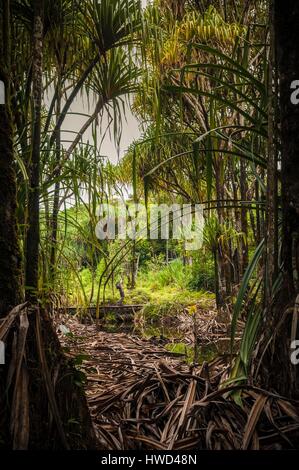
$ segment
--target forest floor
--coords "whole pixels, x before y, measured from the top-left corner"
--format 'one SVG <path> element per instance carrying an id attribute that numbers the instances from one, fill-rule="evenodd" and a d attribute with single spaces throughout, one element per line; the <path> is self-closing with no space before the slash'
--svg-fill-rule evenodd
<path id="1" fill-rule="evenodd" d="M 251 386 L 245 386 L 242 397 L 242 406 L 238 405 L 229 394 L 231 387 L 219 386 L 223 380 L 229 367 L 227 355 L 220 355 L 208 363 L 187 363 L 185 355 L 169 351 L 165 339 L 156 337 L 147 339 L 128 333 L 105 332 L 97 323 L 83 324 L 74 318 L 64 319 L 63 325 L 59 325 L 60 339 L 67 355 L 73 359 L 78 373 L 78 385 L 85 387 L 90 410 L 100 447 L 107 450 L 152 449 L 168 450 L 207 449 L 275 448 L 292 447 L 288 435 L 299 430 L 299 420 L 295 405 L 276 395 Z M 210 318 L 208 323 L 215 325 L 214 318 Z"/>

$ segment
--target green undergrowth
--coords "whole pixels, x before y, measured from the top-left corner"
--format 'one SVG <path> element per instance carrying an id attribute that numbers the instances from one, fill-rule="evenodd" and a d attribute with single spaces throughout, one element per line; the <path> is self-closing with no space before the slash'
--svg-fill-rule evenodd
<path id="1" fill-rule="evenodd" d="M 213 303 L 213 295 L 202 291 L 198 292 L 182 291 L 178 291 L 173 287 L 166 290 L 157 290 L 152 292 L 142 310 L 143 319 L 146 321 L 159 321 L 164 318 L 169 318 L 176 317 L 184 311 L 197 305 L 204 309 L 208 309 L 212 307 Z"/>
<path id="2" fill-rule="evenodd" d="M 135 289 L 130 289 L 126 284 L 126 278 L 123 282 L 125 293 L 125 304 L 143 304 L 144 306 L 140 314 L 145 321 L 154 322 L 166 317 L 176 317 L 185 310 L 196 305 L 203 309 L 211 309 L 214 305 L 214 293 L 210 292 L 204 288 L 199 288 L 195 281 L 201 276 L 197 265 L 189 266 L 185 266 L 181 260 L 177 259 L 171 262 L 167 265 L 163 264 L 159 259 L 153 259 L 140 269 L 137 279 Z M 96 301 L 98 280 L 99 279 L 102 266 L 100 264 L 93 276 L 91 272 L 88 268 L 83 268 L 69 284 L 69 303 L 74 305 L 81 306 L 95 305 Z M 110 283 L 107 287 L 105 293 L 105 301 L 108 303 L 114 303 L 118 301 L 119 297 L 117 289 Z M 116 277 L 114 284 L 119 280 Z M 92 289 L 92 281 L 95 283 Z M 197 288 L 194 288 L 195 283 Z"/>
<path id="3" fill-rule="evenodd" d="M 199 304 L 201 308 L 206 309 L 212 308 L 214 299 L 214 294 L 202 289 L 195 290 L 190 286 L 193 279 L 193 266 L 184 266 L 180 260 L 175 260 L 167 266 L 152 262 L 147 266 L 147 270 L 141 271 L 139 275 L 137 285 L 135 289 L 127 292 L 127 303 L 145 304 L 142 312 L 144 319 L 154 321 L 155 319 L 159 320 L 163 317 L 175 317 L 191 306 Z"/>
<path id="4" fill-rule="evenodd" d="M 217 348 L 215 344 L 206 345 L 199 348 L 195 349 L 193 345 L 188 345 L 183 342 L 177 342 L 175 343 L 170 343 L 165 346 L 167 350 L 173 353 L 179 354 L 183 354 L 185 357 L 185 361 L 190 364 L 193 363 L 197 363 L 201 364 L 206 361 L 208 362 L 214 359 L 217 355 Z"/>

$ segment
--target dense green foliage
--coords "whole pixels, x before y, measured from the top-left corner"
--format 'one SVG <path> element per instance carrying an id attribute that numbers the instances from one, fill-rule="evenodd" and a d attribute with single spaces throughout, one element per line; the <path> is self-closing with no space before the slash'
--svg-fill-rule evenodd
<path id="1" fill-rule="evenodd" d="M 273 31 L 269 28 L 270 2 L 220 0 L 200 2 L 189 0 L 173 1 L 155 0 L 143 8 L 138 0 L 44 1 L 43 38 L 36 41 L 36 6 L 34 1 L 11 0 L 12 17 L 10 63 L 14 64 L 10 82 L 13 117 L 15 164 L 17 183 L 17 217 L 23 272 L 34 263 L 38 281 L 29 286 L 22 282 L 23 291 L 34 290 L 36 297 L 46 305 L 54 300 L 57 305 L 97 306 L 97 315 L 101 303 L 118 301 L 117 283 L 122 282 L 125 290 L 125 302 L 145 303 L 144 315 L 157 316 L 166 311 L 174 316 L 185 307 L 214 298 L 219 314 L 227 312 L 233 348 L 236 330 L 242 320 L 242 338 L 231 379 L 239 381 L 249 376 L 254 349 L 262 335 L 262 325 L 270 318 L 266 306 L 272 303 L 282 280 L 279 227 L 281 216 L 280 152 L 281 146 L 277 123 L 277 79 L 274 61 Z M 194 252 L 187 250 L 184 241 L 146 240 L 97 240 L 98 204 L 107 203 L 116 205 L 119 201 L 150 204 L 202 204 L 204 211 L 203 247 Z M 108 132 L 119 147 L 123 123 L 129 108 L 139 122 L 142 136 L 131 144 L 123 158 L 115 165 L 101 154 L 102 140 Z M 66 128 L 67 117 L 80 115 L 81 128 L 79 132 Z M 78 98 L 90 106 L 88 114 L 71 112 Z M 40 214 L 35 241 L 33 250 L 29 235 Z M 38 83 L 43 85 L 40 104 L 34 91 Z M 84 140 L 89 130 L 93 139 Z M 109 125 L 104 129 L 105 116 Z M 35 194 L 35 206 L 30 203 Z"/>

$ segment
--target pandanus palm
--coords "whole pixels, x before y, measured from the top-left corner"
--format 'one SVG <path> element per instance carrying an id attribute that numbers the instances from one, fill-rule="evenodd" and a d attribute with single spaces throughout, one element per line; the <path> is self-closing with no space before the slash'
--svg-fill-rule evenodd
<path id="1" fill-rule="evenodd" d="M 260 241 L 264 225 L 263 202 L 260 195 L 266 194 L 265 175 L 268 166 L 267 153 L 267 139 L 269 135 L 268 116 L 271 111 L 268 100 L 268 71 L 267 48 L 268 32 L 265 25 L 249 21 L 258 13 L 260 18 L 266 19 L 265 3 L 252 10 L 250 1 L 243 8 L 235 7 L 228 11 L 223 9 L 223 2 L 205 2 L 217 4 L 218 9 L 213 8 L 189 10 L 180 20 L 174 23 L 162 21 L 155 11 L 161 2 L 157 2 L 152 10 L 153 16 L 152 28 L 149 32 L 148 45 L 158 36 L 163 38 L 163 46 L 148 49 L 150 80 L 146 75 L 145 88 L 151 83 L 152 100 L 139 98 L 136 109 L 146 109 L 148 119 L 153 119 L 158 116 L 158 122 L 169 124 L 175 113 L 186 130 L 198 133 L 198 137 L 194 139 L 193 148 L 195 175 L 205 179 L 207 198 L 210 202 L 209 210 L 215 194 L 217 212 L 221 225 L 226 218 L 235 219 L 238 230 L 249 236 L 248 215 L 250 211 L 253 234 L 259 233 L 258 240 Z M 261 316 L 249 314 L 242 345 L 242 353 L 247 369 L 248 358 L 252 349 Z M 234 313 L 234 322 L 239 314 L 245 298 L 250 291 L 249 280 L 255 270 L 262 251 L 261 245 L 245 273 L 243 283 Z M 174 145 L 172 155 L 153 167 L 152 173 L 178 158 L 184 168 L 184 154 L 175 152 Z M 247 247 L 241 237 L 241 252 L 240 275 L 244 273 L 248 260 Z M 267 205 L 275 204 L 275 199 L 268 198 Z M 261 285 L 257 292 L 255 288 L 252 295 L 257 298 Z M 256 210 L 256 217 L 251 214 Z M 254 194 L 259 197 L 255 201 Z M 278 236 L 273 232 L 273 238 Z"/>
<path id="2" fill-rule="evenodd" d="M 89 0 L 78 6 L 80 11 L 78 28 L 78 32 L 84 35 L 90 57 L 89 61 L 82 64 L 78 71 L 77 76 L 71 91 L 67 98 L 55 127 L 54 131 L 50 139 L 50 146 L 54 145 L 55 132 L 60 129 L 71 106 L 74 100 L 90 76 L 96 66 L 109 50 L 119 46 L 128 46 L 134 44 L 134 33 L 141 29 L 141 17 L 140 2 L 136 0 L 102 0 L 100 3 L 95 0 Z"/>
<path id="3" fill-rule="evenodd" d="M 158 174 L 166 173 L 165 186 L 175 193 L 178 184 L 173 185 L 174 181 L 179 181 L 181 175 L 186 174 L 187 162 L 193 161 L 193 171 L 188 174 L 189 185 L 196 189 L 190 197 L 198 197 L 205 186 L 206 194 L 199 202 L 214 199 L 221 224 L 228 215 L 228 210 L 234 210 L 238 230 L 247 236 L 249 232 L 247 220 L 249 197 L 255 174 L 259 174 L 261 168 L 266 168 L 266 160 L 261 154 L 265 146 L 265 138 L 267 134 L 267 114 L 264 110 L 266 101 L 266 88 L 263 82 L 265 73 L 260 63 L 255 64 L 256 75 L 251 72 L 250 61 L 255 59 L 255 47 L 250 41 L 249 27 L 242 22 L 248 13 L 249 5 L 240 17 L 242 21 L 229 22 L 212 5 L 200 15 L 197 9 L 186 8 L 185 14 L 174 22 L 171 18 L 158 16 L 159 9 L 164 7 L 164 2 L 156 2 L 154 7 L 150 7 L 148 14 L 152 19 L 152 29 L 148 28 L 147 56 L 150 66 L 145 73 L 144 83 L 145 93 L 139 95 L 136 101 L 136 109 L 142 117 L 157 119 L 160 135 L 166 131 L 177 130 L 178 126 L 173 127 L 173 116 L 176 115 L 181 127 L 180 131 L 194 135 L 193 142 L 182 151 L 178 151 L 174 138 L 168 142 L 169 156 L 161 151 L 162 141 L 158 136 L 151 152 L 155 154 L 155 160 L 160 159 L 158 165 L 151 157 L 144 166 L 153 167 L 146 172 L 146 179 L 150 175 L 159 184 Z M 236 270 L 241 276 L 249 259 L 246 237 L 240 244 L 238 256 L 235 256 Z M 161 37 L 163 41 L 159 47 L 152 47 L 157 37 Z M 250 167 L 250 181 L 246 183 L 244 175 Z"/>
<path id="4" fill-rule="evenodd" d="M 77 184 L 73 186 L 73 190 L 70 194 L 70 186 L 68 186 L 68 193 L 70 197 L 72 193 L 80 192 L 80 182 L 86 181 L 86 172 L 80 169 L 80 163 L 87 159 L 86 163 L 91 161 L 92 173 L 99 174 L 99 162 L 96 156 L 96 150 L 88 146 L 84 151 L 80 146 L 85 133 L 92 125 L 96 126 L 100 122 L 104 113 L 109 113 L 114 126 L 114 133 L 116 140 L 121 131 L 122 112 L 125 108 L 125 101 L 132 92 L 136 91 L 137 84 L 138 72 L 136 67 L 128 62 L 128 58 L 126 53 L 121 47 L 110 51 L 96 66 L 87 84 L 88 92 L 92 99 L 96 101 L 94 112 L 84 123 L 67 150 L 62 151 L 62 155 L 59 161 L 54 160 L 56 166 L 48 175 L 44 183 L 45 187 L 49 187 L 54 178 L 63 185 L 64 175 L 66 175 L 70 184 L 70 175 L 73 174 Z M 102 186 L 97 175 L 96 177 L 96 184 L 91 181 L 92 186 L 84 188 L 89 192 L 93 192 L 97 194 L 99 189 L 95 184 Z M 51 266 L 55 266 L 55 258 L 53 255 L 50 261 Z M 52 248 L 57 238 L 52 237 Z M 59 215 L 56 210 L 56 222 Z M 61 191 L 61 202 L 64 198 Z M 59 203 L 56 208 L 59 209 L 60 205 Z M 56 223 L 56 230 L 59 228 Z"/>
<path id="5" fill-rule="evenodd" d="M 124 89 L 124 79 L 129 80 L 128 72 L 126 78 L 125 63 L 134 78 L 133 63 L 129 57 L 137 52 L 132 50 L 136 31 L 141 28 L 141 17 L 140 2 L 134 0 L 88 1 L 83 3 L 72 0 L 63 0 L 56 2 L 44 1 L 43 39 L 44 48 L 43 67 L 43 94 L 47 93 L 51 98 L 49 106 L 43 106 L 41 125 L 41 140 L 42 144 L 41 161 L 41 169 L 43 185 L 41 196 L 52 212 L 48 217 L 48 226 L 51 233 L 49 241 L 53 240 L 51 258 L 51 265 L 55 265 L 55 248 L 57 236 L 57 220 L 59 205 L 61 170 L 63 164 L 81 138 L 81 134 L 95 119 L 110 99 L 114 99 L 115 110 L 119 101 L 115 98 L 117 93 L 126 93 L 130 91 Z M 17 157 L 20 164 L 19 183 L 19 216 L 22 227 L 26 227 L 27 223 L 25 208 L 28 190 L 26 180 L 29 167 L 31 138 L 30 125 L 32 119 L 30 103 L 30 93 L 33 77 L 31 46 L 31 38 L 33 31 L 34 2 L 30 0 L 16 0 L 11 3 L 15 23 L 14 34 L 13 61 L 17 65 L 13 83 L 13 95 L 17 136 L 16 142 L 22 158 Z M 67 153 L 62 157 L 62 144 L 61 135 L 62 127 L 70 107 L 83 88 L 90 90 L 97 74 L 99 83 L 109 71 L 110 89 L 105 91 L 98 89 L 97 106 L 93 115 L 85 124 Z M 47 202 L 47 189 L 55 184 L 53 205 Z M 127 54 L 123 51 L 121 68 L 118 74 L 117 61 L 120 57 L 120 47 L 126 47 Z M 38 215 L 30 211 L 31 220 L 29 225 L 33 227 Z M 108 52 L 118 47 L 118 52 Z M 118 81 L 113 89 L 113 79 Z M 45 170 L 48 176 L 42 176 Z M 28 248 L 32 245 L 29 240 Z M 20 50 L 24 51 L 20 57 Z M 114 72 L 111 70 L 114 63 Z"/>

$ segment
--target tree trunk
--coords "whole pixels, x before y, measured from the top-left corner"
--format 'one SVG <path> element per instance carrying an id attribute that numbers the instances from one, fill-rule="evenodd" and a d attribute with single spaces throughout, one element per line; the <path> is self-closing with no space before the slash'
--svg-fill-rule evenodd
<path id="1" fill-rule="evenodd" d="M 230 178 L 232 187 L 233 197 L 234 200 L 237 201 L 239 197 L 238 191 L 237 176 L 237 172 L 236 163 L 232 160 L 229 161 L 230 169 Z M 240 276 L 241 272 L 240 265 L 241 261 L 240 258 L 241 258 L 238 247 L 236 247 L 232 255 L 232 259 L 234 270 L 234 275 L 233 277 L 234 283 L 238 285 L 240 282 Z M 236 226 L 237 231 L 241 232 L 241 223 L 240 210 L 236 203 L 234 210 L 235 228 Z"/>
<path id="2" fill-rule="evenodd" d="M 230 281 L 228 272 L 230 269 L 225 258 L 225 255 L 222 251 L 221 245 L 219 241 L 216 254 L 217 260 L 215 267 L 218 273 L 218 286 L 219 292 L 216 298 L 216 303 L 218 309 L 222 308 L 225 304 L 227 300 L 231 282 Z M 216 187 L 217 209 L 217 213 L 220 224 L 224 224 L 225 217 L 222 203 L 224 199 L 224 184 L 222 176 L 222 167 L 223 163 L 219 158 L 215 163 L 215 175 Z"/>
<path id="3" fill-rule="evenodd" d="M 5 88 L 5 104 L 0 105 L 0 261 L 0 317 L 5 315 L 11 307 L 19 303 L 21 299 L 21 281 L 20 266 L 21 260 L 17 236 L 16 201 L 16 180 L 14 168 L 14 161 L 13 138 L 12 120 L 10 108 L 10 84 L 7 78 L 10 74 L 10 2 L 7 0 L 3 2 L 3 45 L 2 58 L 0 66 L 0 79 L 3 83 Z"/>
<path id="4" fill-rule="evenodd" d="M 299 224 L 299 108 L 299 104 L 293 104 L 291 100 L 291 85 L 294 80 L 299 80 L 299 48 L 297 47 L 299 16 L 299 3 L 292 0 L 286 0 L 283 2 L 275 1 L 275 19 L 277 50 L 280 84 L 281 139 L 282 152 L 282 166 L 281 170 L 282 186 L 283 224 L 283 254 L 285 279 L 289 286 L 289 296 L 292 297 L 298 292 L 298 285 L 293 264 L 293 255 L 299 261 L 293 246 L 294 235 L 298 234 Z"/>
<path id="5" fill-rule="evenodd" d="M 247 205 L 242 203 L 241 212 L 241 230 L 244 235 L 244 239 L 242 238 L 240 243 L 241 245 L 241 267 L 240 271 L 243 276 L 248 264 L 248 244 L 247 240 L 248 234 Z M 248 197 L 247 172 L 246 163 L 243 158 L 241 159 L 240 166 L 240 185 L 241 201 L 247 201 Z"/>
<path id="6" fill-rule="evenodd" d="M 58 230 L 58 217 L 59 213 L 60 193 L 60 182 L 59 177 L 61 173 L 60 160 L 61 162 L 61 131 L 59 127 L 56 134 L 56 147 L 55 151 L 56 155 L 55 163 L 54 178 L 57 179 L 55 183 L 53 206 L 51 221 L 51 225 L 50 229 L 51 231 L 50 254 L 50 281 L 54 286 L 56 267 L 57 242 Z M 57 98 L 57 110 L 56 108 L 57 121 L 58 121 L 61 111 L 62 84 L 61 75 L 61 69 L 58 73 Z"/>
<path id="7" fill-rule="evenodd" d="M 281 174 L 282 196 L 283 228 L 282 253 L 283 269 L 283 281 L 281 289 L 272 308 L 268 308 L 267 329 L 272 336 L 271 350 L 268 349 L 265 361 L 268 375 L 263 374 L 267 386 L 274 388 L 285 395 L 293 395 L 298 392 L 298 372 L 290 360 L 291 352 L 290 345 L 292 316 L 297 315 L 295 303 L 299 290 L 298 282 L 299 254 L 298 238 L 299 232 L 299 105 L 291 100 L 292 91 L 291 86 L 292 82 L 299 79 L 299 50 L 297 46 L 299 17 L 299 2 L 292 0 L 286 0 L 282 2 L 276 0 L 274 9 L 275 21 L 275 35 L 280 86 L 281 153 Z"/>
<path id="8" fill-rule="evenodd" d="M 14 169 L 13 140 L 11 120 L 11 116 L 9 108 L 9 98 L 7 92 L 6 96 L 6 105 L 0 105 L 0 260 L 0 317 L 6 314 L 11 307 L 17 305 L 20 301 L 21 295 L 20 284 L 21 286 L 20 267 L 20 255 L 17 236 L 16 209 L 16 181 Z M 4 77 L 0 70 L 0 79 L 4 81 Z"/>
<path id="9" fill-rule="evenodd" d="M 272 287 L 277 277 L 278 271 L 278 238 L 277 234 L 278 230 L 277 209 L 277 164 L 275 138 L 275 114 L 276 103 L 275 96 L 275 56 L 274 33 L 274 22 L 273 0 L 271 0 L 269 8 L 269 20 L 271 25 L 270 32 L 269 74 L 268 85 L 268 151 L 267 174 L 266 220 L 266 226 L 265 277 L 265 302 L 268 303 L 271 298 Z"/>
<path id="10" fill-rule="evenodd" d="M 262 237 L 261 232 L 262 234 L 261 225 L 261 215 L 260 204 L 257 204 L 256 211 L 256 245 L 258 246 L 261 241 Z M 260 196 L 259 183 L 257 180 L 255 183 L 255 200 L 258 202 L 260 202 Z"/>
<path id="11" fill-rule="evenodd" d="M 213 253 L 214 265 L 215 290 L 216 302 L 217 309 L 221 309 L 221 307 L 223 307 L 225 303 L 224 296 L 224 289 L 222 285 L 222 281 L 219 264 L 217 249 L 214 249 Z"/>
<path id="12" fill-rule="evenodd" d="M 5 355 L 6 364 L 0 367 L 0 447 L 7 449 L 43 449 L 47 450 L 64 449 L 95 449 L 97 445 L 94 434 L 87 405 L 81 376 L 64 354 L 51 321 L 46 312 L 41 313 L 38 307 L 27 308 L 24 304 L 21 308 L 16 308 L 10 327 L 2 338 L 6 342 Z M 20 273 L 20 258 L 18 246 L 16 211 L 16 181 L 14 171 L 13 138 L 12 120 L 10 112 L 9 72 L 10 52 L 9 42 L 10 38 L 9 1 L 3 1 L 3 18 L 6 49 L 2 53 L 0 67 L 0 80 L 4 80 L 6 87 L 6 105 L 0 105 L 0 317 L 7 316 L 9 309 L 21 302 Z M 31 208 L 30 217 L 32 224 L 29 231 L 29 255 L 33 252 L 34 260 L 27 256 L 27 276 L 37 288 L 38 246 L 37 240 L 39 229 L 38 219 L 39 211 L 38 196 L 41 87 L 41 3 L 36 0 L 35 11 L 35 56 L 34 87 L 35 114 L 34 119 L 31 184 Z"/>
<path id="13" fill-rule="evenodd" d="M 26 244 L 26 271 L 25 280 L 27 299 L 37 299 L 38 283 L 39 247 L 40 236 L 39 229 L 39 199 L 40 191 L 39 187 L 40 183 L 40 156 L 41 134 L 41 119 L 42 97 L 42 75 L 43 45 L 43 0 L 35 0 L 34 5 L 34 22 L 33 45 L 33 80 L 32 84 L 33 92 L 33 124 L 32 151 L 29 172 L 30 178 L 28 228 Z"/>

